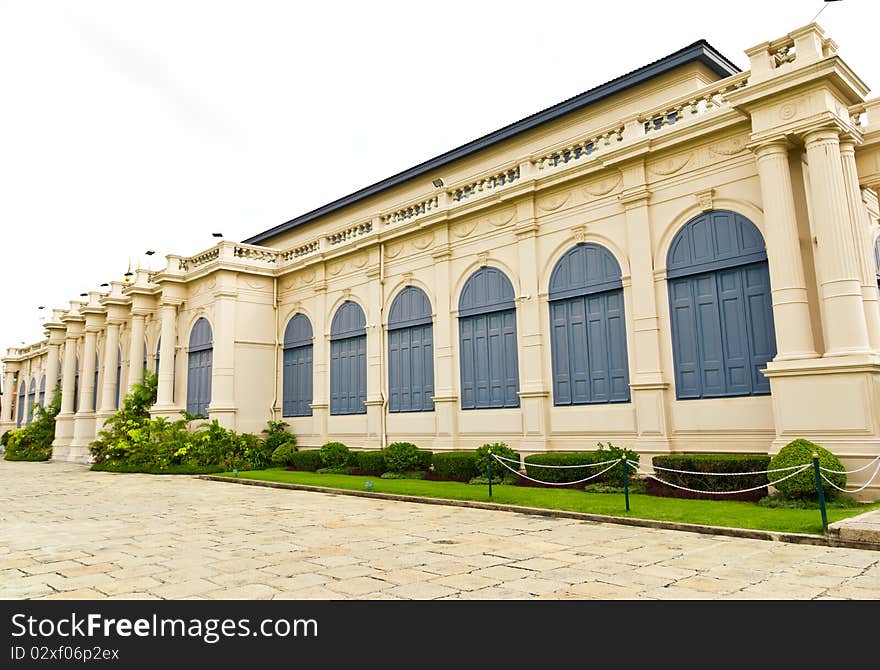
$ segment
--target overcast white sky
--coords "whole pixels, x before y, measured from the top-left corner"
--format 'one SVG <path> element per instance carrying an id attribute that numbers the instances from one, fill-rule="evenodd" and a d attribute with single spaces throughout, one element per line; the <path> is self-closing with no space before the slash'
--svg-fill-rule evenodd
<path id="1" fill-rule="evenodd" d="M 351 2 L 100 1 L 0 0 L 0 281 L 4 290 L 0 312 L 0 350 L 42 339 L 41 317 L 107 280 L 121 279 L 129 263 L 147 265 L 146 249 L 156 249 L 152 268 L 161 267 L 164 253 L 190 254 L 213 245 L 212 231 L 241 240 L 704 38 L 745 70 L 744 49 L 808 23 L 824 4 L 821 0 L 740 0 L 736 3 L 631 1 L 587 2 L 528 1 Z M 840 53 L 870 87 L 880 90 L 880 1 L 843 0 L 828 4 L 818 21 L 840 46 Z"/>

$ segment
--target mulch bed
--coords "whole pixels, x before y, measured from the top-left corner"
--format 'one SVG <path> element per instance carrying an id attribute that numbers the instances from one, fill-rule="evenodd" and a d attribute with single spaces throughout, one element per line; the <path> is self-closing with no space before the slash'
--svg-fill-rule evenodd
<path id="1" fill-rule="evenodd" d="M 734 493 L 719 495 L 692 492 L 683 490 L 668 486 L 657 481 L 650 477 L 646 477 L 646 493 L 654 496 L 690 499 L 717 500 L 730 500 L 755 502 L 768 495 L 768 491 L 767 487 L 762 488 L 755 491 L 740 493 Z"/>

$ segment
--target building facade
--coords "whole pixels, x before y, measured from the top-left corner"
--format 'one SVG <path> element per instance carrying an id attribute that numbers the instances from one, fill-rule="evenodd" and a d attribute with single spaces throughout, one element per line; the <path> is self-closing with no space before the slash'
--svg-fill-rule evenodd
<path id="1" fill-rule="evenodd" d="M 503 440 L 521 452 L 594 448 L 597 441 L 629 446 L 646 456 L 677 451 L 774 452 L 796 436 L 812 439 L 855 467 L 880 454 L 880 305 L 878 301 L 878 193 L 880 189 L 880 105 L 816 24 L 746 50 L 752 69 L 742 72 L 704 41 L 240 243 L 225 241 L 193 257 L 169 255 L 164 270 L 143 271 L 52 314 L 43 343 L 7 351 L 0 433 L 28 420 L 28 406 L 47 401 L 59 379 L 63 397 L 52 455 L 63 460 L 87 461 L 89 444 L 144 369 L 158 372 L 157 417 L 201 412 L 229 427 L 258 434 L 269 420 L 287 420 L 302 446 L 317 447 L 332 438 L 363 449 L 402 439 L 439 452 Z"/>

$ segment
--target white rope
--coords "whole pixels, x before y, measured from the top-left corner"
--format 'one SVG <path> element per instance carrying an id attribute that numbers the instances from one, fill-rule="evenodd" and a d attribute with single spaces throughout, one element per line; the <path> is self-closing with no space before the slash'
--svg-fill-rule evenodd
<path id="1" fill-rule="evenodd" d="M 698 475 L 721 476 L 741 476 L 757 474 L 772 473 L 793 470 L 803 467 L 803 465 L 798 465 L 769 470 L 745 472 L 709 472 L 689 471 L 679 470 L 652 465 L 653 470 L 661 470 L 676 473 Z"/>
<path id="2" fill-rule="evenodd" d="M 525 465 L 536 467 L 559 469 L 569 469 L 591 467 L 597 467 L 613 463 L 617 463 L 621 459 L 614 459 L 597 463 L 577 465 L 546 465 L 533 463 L 524 461 Z M 490 454 L 496 459 L 519 464 L 520 460 L 499 456 L 495 454 Z"/>
<path id="3" fill-rule="evenodd" d="M 840 491 L 847 493 L 856 493 L 861 491 L 868 487 L 873 481 L 876 477 L 880 469 L 880 462 L 878 465 L 870 479 L 862 486 L 856 489 L 849 490 L 844 488 L 839 487 L 826 477 L 824 473 L 820 473 L 824 481 L 834 488 Z"/>
<path id="4" fill-rule="evenodd" d="M 880 460 L 880 455 L 876 456 L 876 457 L 860 468 L 850 471 L 835 471 L 824 467 L 820 465 L 820 470 L 827 472 L 831 474 L 854 474 L 862 471 L 873 465 L 874 462 Z"/>
<path id="5" fill-rule="evenodd" d="M 713 495 L 725 495 L 749 492 L 759 490 L 767 487 L 767 484 L 746 489 L 730 491 L 706 491 L 689 488 L 667 482 L 645 471 L 639 470 L 638 472 L 647 476 L 665 485 L 690 492 Z M 810 467 L 810 464 L 800 466 L 801 469 L 771 483 L 774 485 L 796 475 Z"/>
<path id="6" fill-rule="evenodd" d="M 613 468 L 620 460 L 615 459 L 612 464 L 604 470 L 583 479 L 566 482 L 548 482 L 536 479 L 535 479 L 512 468 L 504 462 L 499 460 L 499 463 L 512 472 L 517 475 L 528 480 L 541 484 L 552 486 L 569 486 L 569 485 L 582 483 L 600 476 Z"/>

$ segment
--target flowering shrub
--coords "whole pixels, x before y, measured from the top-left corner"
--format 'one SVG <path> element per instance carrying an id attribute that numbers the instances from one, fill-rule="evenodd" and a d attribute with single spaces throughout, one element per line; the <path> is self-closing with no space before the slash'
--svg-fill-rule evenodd
<path id="1" fill-rule="evenodd" d="M 151 471 L 185 466 L 191 468 L 220 466 L 228 469 L 263 469 L 269 465 L 272 453 L 269 441 L 263 441 L 257 435 L 224 429 L 216 420 L 201 423 L 193 430 L 189 426 L 197 418 L 182 411 L 182 418 L 174 421 L 161 417 L 150 419 L 149 410 L 156 398 L 156 375 L 147 373 L 142 384 L 136 384 L 126 398 L 122 409 L 109 419 L 90 449 L 96 463 L 101 463 L 104 469 L 114 466 L 127 469 L 135 465 Z"/>
<path id="2" fill-rule="evenodd" d="M 8 431 L 4 435 L 6 451 L 5 460 L 42 461 L 51 458 L 55 426 L 55 418 L 60 411 L 61 403 L 61 395 L 60 388 L 56 387 L 52 401 L 47 406 L 36 405 L 33 410 L 34 420 L 24 428 Z"/>

